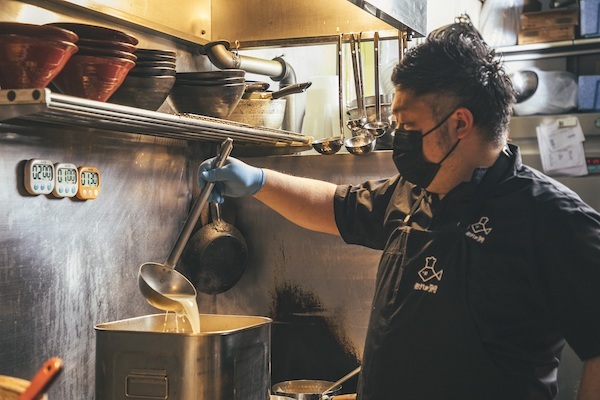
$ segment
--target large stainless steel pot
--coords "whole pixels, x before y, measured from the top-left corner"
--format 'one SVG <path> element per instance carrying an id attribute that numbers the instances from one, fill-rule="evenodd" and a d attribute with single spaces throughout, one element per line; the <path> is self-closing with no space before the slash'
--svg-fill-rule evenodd
<path id="1" fill-rule="evenodd" d="M 96 326 L 96 399 L 109 400 L 140 400 L 144 399 L 187 400 L 264 400 L 269 397 L 270 375 L 271 319 L 265 317 L 200 314 L 201 334 L 175 333 L 178 322 L 174 313 L 145 316 L 100 324 Z"/>

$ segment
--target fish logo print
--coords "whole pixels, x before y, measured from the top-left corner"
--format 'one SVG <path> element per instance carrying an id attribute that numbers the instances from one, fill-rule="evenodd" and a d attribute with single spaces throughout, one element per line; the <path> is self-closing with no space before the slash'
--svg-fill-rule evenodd
<path id="1" fill-rule="evenodd" d="M 426 262 L 425 266 L 417 273 L 423 282 L 427 282 L 436 277 L 438 281 L 441 281 L 443 272 L 443 270 L 435 271 L 435 265 L 437 261 L 436 257 L 431 256 L 426 258 Z"/>

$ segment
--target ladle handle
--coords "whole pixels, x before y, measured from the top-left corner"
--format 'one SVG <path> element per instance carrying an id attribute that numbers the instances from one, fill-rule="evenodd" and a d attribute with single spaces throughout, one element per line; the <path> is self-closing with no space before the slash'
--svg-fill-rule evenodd
<path id="1" fill-rule="evenodd" d="M 353 71 L 357 104 L 359 116 L 361 119 L 364 115 L 364 104 L 363 99 L 361 79 L 362 79 L 359 67 L 359 61 L 357 52 L 358 48 L 356 40 L 356 35 L 352 34 L 350 38 L 351 42 L 351 50 Z"/>
<path id="2" fill-rule="evenodd" d="M 325 394 L 348 380 L 359 373 L 361 369 L 360 365 L 359 367 L 349 373 L 334 383 L 329 387 L 325 390 L 323 391 L 322 396 L 325 397 Z"/>
<path id="3" fill-rule="evenodd" d="M 213 189 L 215 184 L 214 182 L 207 182 L 193 206 L 182 230 L 164 266 L 170 268 L 174 268 L 180 258 L 183 251 L 200 216 L 202 209 L 204 208 Z M 231 138 L 227 138 L 222 142 L 220 150 L 212 165 L 212 169 L 219 168 L 223 166 L 233 147 L 233 141 Z"/>
<path id="4" fill-rule="evenodd" d="M 338 87 L 339 91 L 338 96 L 338 105 L 340 132 L 340 136 L 343 142 L 344 135 L 345 136 L 343 112 L 343 102 L 344 98 L 343 93 L 343 76 L 342 72 L 343 66 L 343 34 L 340 34 L 338 38 L 337 51 L 338 52 L 337 57 L 338 81 Z"/>
<path id="5" fill-rule="evenodd" d="M 380 50 L 379 41 L 379 33 L 375 30 L 373 43 L 374 47 L 374 73 L 375 77 L 374 81 L 375 89 L 375 101 L 376 121 L 381 123 L 381 111 L 380 84 L 380 77 L 379 66 L 380 62 L 379 57 L 379 48 Z"/>

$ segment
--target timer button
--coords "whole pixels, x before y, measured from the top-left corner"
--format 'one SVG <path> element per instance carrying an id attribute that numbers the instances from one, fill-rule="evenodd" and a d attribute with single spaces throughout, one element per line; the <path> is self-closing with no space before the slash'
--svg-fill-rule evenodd
<path id="1" fill-rule="evenodd" d="M 94 191 L 94 195 L 97 196 L 98 196 L 98 191 L 96 188 Z"/>
<path id="2" fill-rule="evenodd" d="M 34 184 L 33 186 L 34 190 L 37 190 L 35 191 L 39 190 L 39 185 L 38 184 Z"/>

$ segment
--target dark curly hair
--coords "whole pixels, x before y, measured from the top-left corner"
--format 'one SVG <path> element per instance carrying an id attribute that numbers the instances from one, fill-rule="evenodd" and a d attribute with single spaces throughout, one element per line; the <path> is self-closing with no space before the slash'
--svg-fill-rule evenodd
<path id="1" fill-rule="evenodd" d="M 407 91 L 418 98 L 431 97 L 429 103 L 433 112 L 443 115 L 449 112 L 453 108 L 464 107 L 470 110 L 474 117 L 474 124 L 482 128 L 490 136 L 486 139 L 494 143 L 503 140 L 510 118 L 511 110 L 515 100 L 515 94 L 511 81 L 495 51 L 488 46 L 479 33 L 472 25 L 468 16 L 463 15 L 453 24 L 445 26 L 431 32 L 424 43 L 410 49 L 393 71 L 392 81 L 399 89 Z"/>

